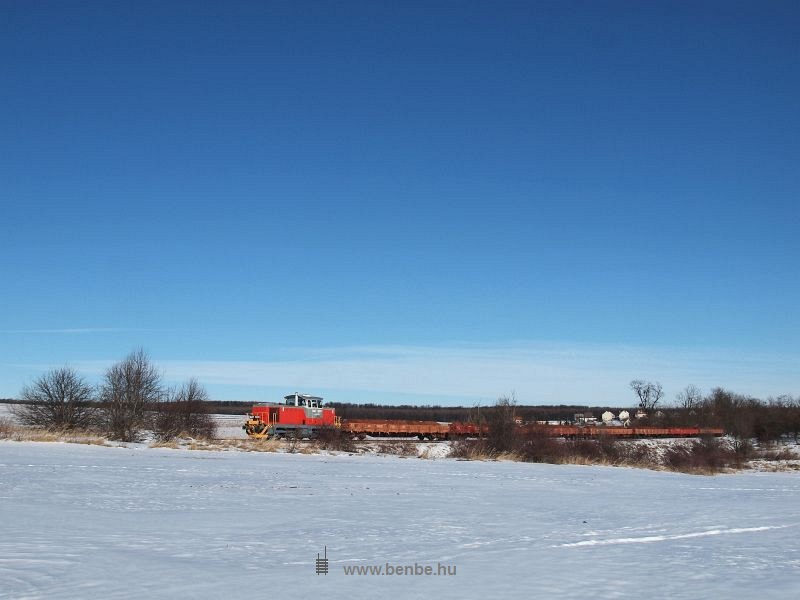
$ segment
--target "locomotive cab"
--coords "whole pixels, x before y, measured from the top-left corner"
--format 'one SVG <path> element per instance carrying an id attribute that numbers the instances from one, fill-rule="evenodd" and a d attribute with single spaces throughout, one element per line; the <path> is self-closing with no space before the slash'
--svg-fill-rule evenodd
<path id="1" fill-rule="evenodd" d="M 284 397 L 286 405 L 293 406 L 299 406 L 311 408 L 321 408 L 322 404 L 323 398 L 319 397 L 295 393 Z"/>
<path id="2" fill-rule="evenodd" d="M 246 433 L 251 437 L 258 438 L 281 437 L 295 437 L 308 438 L 315 437 L 320 428 L 333 427 L 339 425 L 333 408 L 323 408 L 323 398 L 304 394 L 294 393 L 284 397 L 284 404 L 271 403 L 253 406 L 251 417 L 244 426 Z"/>

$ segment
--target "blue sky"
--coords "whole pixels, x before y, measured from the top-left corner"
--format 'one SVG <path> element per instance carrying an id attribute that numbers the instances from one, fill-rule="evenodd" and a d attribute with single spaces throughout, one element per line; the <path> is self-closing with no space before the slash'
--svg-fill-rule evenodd
<path id="1" fill-rule="evenodd" d="M 15 395 L 33 376 L 67 362 L 96 380 L 108 364 L 143 346 L 172 381 L 196 375 L 218 399 L 266 400 L 299 389 L 340 401 L 486 403 L 511 390 L 524 403 L 632 403 L 627 383 L 635 377 L 661 380 L 670 398 L 684 385 L 721 386 L 761 396 L 800 392 L 798 193 L 800 189 L 800 6 L 794 2 L 403 2 L 224 2 L 16 2 L 0 4 L 0 397 Z"/>

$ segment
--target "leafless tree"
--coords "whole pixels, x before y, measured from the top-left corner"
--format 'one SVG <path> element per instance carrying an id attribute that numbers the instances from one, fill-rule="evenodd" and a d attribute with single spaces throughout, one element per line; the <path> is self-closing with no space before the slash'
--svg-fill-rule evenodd
<path id="1" fill-rule="evenodd" d="M 61 367 L 49 371 L 38 378 L 31 384 L 23 388 L 20 395 L 23 404 L 14 405 L 11 411 L 22 424 L 37 427 L 70 429 L 90 426 L 96 408 L 92 403 L 95 393 L 93 387 L 89 384 L 74 370 L 68 367 Z"/>
<path id="2" fill-rule="evenodd" d="M 300 443 L 302 438 L 302 434 L 299 431 L 295 430 L 288 433 L 285 438 L 286 440 L 286 452 L 293 454 L 298 452 Z"/>
<path id="3" fill-rule="evenodd" d="M 160 439 L 166 441 L 184 435 L 196 437 L 212 438 L 216 436 L 216 423 L 210 413 L 208 402 L 208 395 L 204 387 L 198 383 L 196 379 L 190 379 L 177 390 L 168 393 L 166 400 L 156 405 L 153 427 L 155 435 Z"/>
<path id="4" fill-rule="evenodd" d="M 639 408 L 645 411 L 650 411 L 654 409 L 663 396 L 663 390 L 661 384 L 657 382 L 652 382 L 640 380 L 631 380 L 630 385 L 631 389 L 635 392 L 639 400 Z"/>
<path id="5" fill-rule="evenodd" d="M 162 399 L 164 393 L 159 372 L 142 349 L 132 353 L 122 361 L 115 364 L 107 370 L 100 392 L 102 404 L 102 422 L 111 438 L 123 441 L 138 441 L 146 424 L 147 409 Z"/>
<path id="6" fill-rule="evenodd" d="M 517 435 L 517 428 L 515 420 L 516 412 L 516 400 L 514 394 L 507 396 L 503 396 L 498 399 L 496 405 L 486 411 L 488 429 L 487 442 L 490 450 L 499 453 L 512 451 L 515 448 Z"/>
<path id="7" fill-rule="evenodd" d="M 678 407 L 688 411 L 692 410 L 699 406 L 703 399 L 702 391 L 697 387 L 693 385 L 687 385 L 684 389 L 677 394 L 676 397 Z"/>

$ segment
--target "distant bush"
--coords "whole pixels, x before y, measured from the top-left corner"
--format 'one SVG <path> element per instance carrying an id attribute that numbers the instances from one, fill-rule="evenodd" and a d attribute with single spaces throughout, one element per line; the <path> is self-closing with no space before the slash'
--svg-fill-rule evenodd
<path id="1" fill-rule="evenodd" d="M 23 388 L 20 397 L 23 403 L 11 405 L 10 410 L 21 424 L 44 429 L 62 429 L 85 428 L 92 424 L 95 411 L 94 399 L 95 391 L 76 371 L 68 367 L 64 367 L 51 370 L 37 378 L 33 383 Z"/>
<path id="2" fill-rule="evenodd" d="M 408 457 L 417 456 L 417 447 L 415 443 L 410 441 L 394 441 L 392 442 L 387 442 L 379 443 L 377 447 L 377 452 L 380 454 Z"/>
<path id="3" fill-rule="evenodd" d="M 658 464 L 658 460 L 653 454 L 648 446 L 643 444 L 618 442 L 616 445 L 617 450 L 619 453 L 619 464 L 628 466 L 647 467 Z"/>
<path id="4" fill-rule="evenodd" d="M 156 438 L 163 442 L 170 441 L 182 436 L 211 439 L 216 437 L 217 425 L 209 411 L 210 407 L 206 390 L 195 380 L 191 379 L 175 392 L 169 393 L 166 401 L 156 404 L 154 408 L 153 431 Z"/>
<path id="5" fill-rule="evenodd" d="M 487 442 L 489 450 L 496 454 L 514 452 L 518 443 L 518 428 L 515 419 L 516 400 L 512 397 L 505 396 L 499 398 L 495 406 L 485 411 L 488 428 Z"/>
<path id="6" fill-rule="evenodd" d="M 562 462 L 565 453 L 563 441 L 548 435 L 543 431 L 539 431 L 535 428 L 531 428 L 525 435 L 521 435 L 517 438 L 514 450 L 515 454 L 519 456 L 520 460 L 528 462 L 545 463 L 555 463 Z"/>
<path id="7" fill-rule="evenodd" d="M 0 417 L 0 439 L 4 439 L 9 437 L 17 430 L 12 420 L 6 417 Z"/>
<path id="8" fill-rule="evenodd" d="M 120 362 L 113 365 L 106 371 L 100 391 L 100 397 L 102 402 L 100 422 L 111 439 L 129 442 L 140 441 L 148 420 L 148 410 L 162 400 L 164 395 L 160 374 L 143 350 L 137 350 Z"/>
<path id="9" fill-rule="evenodd" d="M 781 448 L 769 448 L 758 451 L 755 452 L 753 458 L 766 461 L 775 461 L 796 460 L 800 459 L 800 456 L 787 447 Z"/>
<path id="10" fill-rule="evenodd" d="M 354 450 L 355 446 L 354 442 L 350 433 L 339 428 L 333 427 L 324 427 L 319 429 L 315 438 L 318 445 L 322 450 L 345 451 L 349 452 Z"/>
<path id="11" fill-rule="evenodd" d="M 742 458 L 731 448 L 724 445 L 716 438 L 708 437 L 700 440 L 696 440 L 687 445 L 674 445 L 668 448 L 664 454 L 664 466 L 673 470 L 686 472 L 715 473 L 725 468 L 742 465 Z"/>
<path id="12" fill-rule="evenodd" d="M 484 439 L 460 439 L 451 441 L 449 457 L 458 459 L 469 460 L 478 460 L 491 458 L 491 454 Z"/>
<path id="13" fill-rule="evenodd" d="M 716 473 L 727 468 L 741 467 L 751 455 L 737 451 L 735 444 L 711 437 L 691 441 L 665 442 L 667 446 L 660 451 L 649 444 L 631 440 L 618 440 L 609 436 L 590 439 L 565 439 L 550 437 L 542 430 L 530 429 L 523 435 L 518 437 L 514 448 L 511 452 L 498 453 L 483 439 L 456 440 L 451 443 L 450 457 L 471 460 L 483 460 L 501 458 L 526 462 L 557 464 L 596 464 L 656 469 L 666 469 L 690 473 Z M 786 451 L 775 455 L 782 457 L 794 457 L 793 453 Z"/>

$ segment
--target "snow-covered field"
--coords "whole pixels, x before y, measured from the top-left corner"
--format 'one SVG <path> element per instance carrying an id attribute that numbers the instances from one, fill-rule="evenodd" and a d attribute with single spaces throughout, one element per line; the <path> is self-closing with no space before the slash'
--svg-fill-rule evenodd
<path id="1" fill-rule="evenodd" d="M 242 428 L 247 419 L 247 415 L 225 415 L 217 414 L 212 416 L 217 424 L 217 437 L 225 439 L 247 439 L 247 435 Z"/>
<path id="2" fill-rule="evenodd" d="M 394 457 L 198 451 L 0 441 L 0 598 L 550 598 L 593 598 L 790 598 L 800 586 L 800 476 L 793 473 L 744 473 L 707 477 L 618 468 L 408 459 Z M 455 575 L 345 575 L 343 567 L 384 565 L 456 568 Z M 315 575 L 315 560 L 327 545 L 330 574 Z"/>

